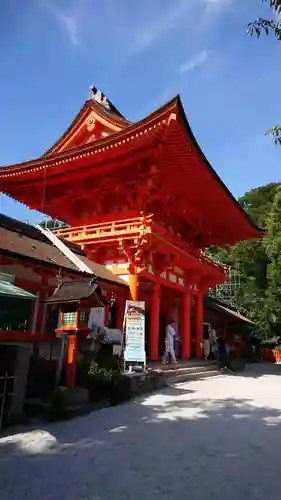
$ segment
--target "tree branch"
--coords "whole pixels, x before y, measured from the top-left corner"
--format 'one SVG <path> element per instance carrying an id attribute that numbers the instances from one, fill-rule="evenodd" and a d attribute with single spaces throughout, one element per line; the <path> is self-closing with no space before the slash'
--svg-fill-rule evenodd
<path id="1" fill-rule="evenodd" d="M 270 8 L 274 10 L 278 16 L 281 12 L 281 0 L 261 0 L 265 3 L 269 3 Z"/>
<path id="2" fill-rule="evenodd" d="M 273 20 L 265 20 L 267 19 L 258 18 L 257 20 L 248 24 L 248 28 L 247 33 L 251 36 L 255 36 L 259 38 L 261 34 L 266 34 L 267 36 L 272 33 L 274 34 L 278 41 L 281 41 L 281 24 L 280 22 L 276 22 Z"/>
<path id="3" fill-rule="evenodd" d="M 247 31 L 250 36 L 256 36 L 258 39 L 262 33 L 267 35 L 272 34 L 276 37 L 278 41 L 281 41 L 281 24 L 280 20 L 281 12 L 281 0 L 262 0 L 262 2 L 267 3 L 274 13 L 276 18 L 272 19 L 266 19 L 260 18 L 248 24 L 248 29 Z"/>
<path id="4" fill-rule="evenodd" d="M 278 126 L 276 125 L 270 129 L 270 130 L 265 134 L 270 135 L 273 137 L 275 144 L 280 145 L 281 145 L 281 126 Z"/>

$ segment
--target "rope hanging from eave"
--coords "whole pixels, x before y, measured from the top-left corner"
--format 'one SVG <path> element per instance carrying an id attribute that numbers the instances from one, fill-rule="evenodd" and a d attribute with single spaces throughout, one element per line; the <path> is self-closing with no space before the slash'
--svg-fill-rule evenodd
<path id="1" fill-rule="evenodd" d="M 56 295 L 56 294 L 61 287 L 61 286 L 63 283 L 63 279 L 61 273 L 61 269 L 60 267 L 56 275 L 57 283 L 55 290 L 53 292 L 52 296 Z"/>

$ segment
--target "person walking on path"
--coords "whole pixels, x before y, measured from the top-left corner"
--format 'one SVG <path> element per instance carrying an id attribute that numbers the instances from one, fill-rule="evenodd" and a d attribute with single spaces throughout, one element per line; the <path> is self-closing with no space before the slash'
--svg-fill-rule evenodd
<path id="1" fill-rule="evenodd" d="M 226 344 L 226 339 L 222 336 L 220 337 L 219 337 L 217 342 L 218 344 L 218 365 L 220 370 L 224 370 L 229 371 L 232 373 L 236 373 L 235 372 L 230 363 L 229 358 L 227 351 Z"/>
<path id="2" fill-rule="evenodd" d="M 217 337 L 215 329 L 210 325 L 209 328 L 210 347 L 211 355 L 211 359 L 216 360 L 217 358 L 217 352 L 218 348 L 217 343 Z"/>
<path id="3" fill-rule="evenodd" d="M 209 325 L 206 323 L 204 323 L 203 330 L 203 348 L 205 360 L 208 360 L 210 353 L 210 342 L 209 329 Z"/>
<path id="4" fill-rule="evenodd" d="M 174 320 L 169 321 L 169 322 L 166 327 L 165 344 L 165 350 L 164 354 L 163 363 L 165 364 L 169 361 L 169 357 L 171 357 L 172 364 L 173 363 L 177 363 L 174 348 L 176 333 L 176 324 Z"/>

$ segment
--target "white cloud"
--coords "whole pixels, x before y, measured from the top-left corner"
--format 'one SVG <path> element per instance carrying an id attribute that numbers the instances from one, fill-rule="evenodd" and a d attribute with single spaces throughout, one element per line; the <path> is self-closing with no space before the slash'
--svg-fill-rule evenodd
<path id="1" fill-rule="evenodd" d="M 132 41 L 127 50 L 128 54 L 140 53 L 149 49 L 161 40 L 166 38 L 173 32 L 182 32 L 187 40 L 189 34 L 194 37 L 196 34 L 191 35 L 195 24 L 204 24 L 204 29 L 208 31 L 213 29 L 218 19 L 228 11 L 232 6 L 235 0 L 172 0 L 168 1 L 160 0 L 144 0 L 139 4 L 136 2 L 133 9 L 129 12 L 125 10 L 121 11 L 123 15 L 119 19 L 128 37 L 131 37 Z M 112 9 L 115 4 L 115 9 L 121 4 L 115 0 L 109 0 Z M 114 13 L 118 16 L 117 9 Z"/>
<path id="2" fill-rule="evenodd" d="M 206 63 L 207 60 L 209 56 L 209 52 L 205 49 L 200 52 L 193 57 L 189 59 L 184 63 L 180 66 L 179 71 L 182 73 L 189 72 L 194 70 Z"/>
<path id="3" fill-rule="evenodd" d="M 77 46 L 88 40 L 98 38 L 103 34 L 100 26 L 106 26 L 110 36 L 110 43 L 114 38 L 114 48 L 118 47 L 126 61 L 135 55 L 148 50 L 172 34 L 182 32 L 187 39 L 193 33 L 194 23 L 205 24 L 204 30 L 212 28 L 217 17 L 229 7 L 234 0 L 143 0 L 143 2 L 127 2 L 119 0 L 104 0 L 96 7 L 93 0 L 64 0 L 60 2 L 56 0 L 40 0 L 40 4 L 51 13 L 53 17 L 61 26 L 67 35 L 73 46 Z"/>
<path id="4" fill-rule="evenodd" d="M 58 18 L 64 27 L 73 45 L 75 46 L 79 45 L 78 32 L 78 27 L 76 19 L 72 16 L 65 15 L 61 13 L 60 14 Z"/>
<path id="5" fill-rule="evenodd" d="M 224 8 L 229 6 L 229 5 L 233 3 L 233 0 L 204 0 L 204 3 L 207 5 L 219 8 Z"/>
<path id="6" fill-rule="evenodd" d="M 63 28 L 71 42 L 75 47 L 79 45 L 78 26 L 78 20 L 76 16 L 72 13 L 67 13 L 59 8 L 48 0 L 42 0 L 41 2 L 42 6 L 48 10 L 52 15 L 55 19 Z"/>
<path id="7" fill-rule="evenodd" d="M 133 47 L 132 46 L 133 51 L 142 51 L 147 49 L 168 33 L 177 28 L 178 22 L 189 13 L 189 15 L 196 4 L 194 0 L 173 0 L 172 7 L 163 9 L 162 13 L 157 15 L 156 19 L 140 27 L 136 32 L 134 36 Z"/>
<path id="8" fill-rule="evenodd" d="M 234 0 L 203 0 L 204 2 L 204 17 L 208 19 L 208 18 L 214 16 L 212 15 L 218 16 L 222 15 L 227 11 L 233 6 Z"/>

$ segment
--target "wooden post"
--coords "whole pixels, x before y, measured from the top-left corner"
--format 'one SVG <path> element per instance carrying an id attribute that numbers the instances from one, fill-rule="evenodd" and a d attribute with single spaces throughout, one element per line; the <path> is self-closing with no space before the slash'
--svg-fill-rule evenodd
<path id="1" fill-rule="evenodd" d="M 140 300 L 139 299 L 139 288 L 138 275 L 136 274 L 130 274 L 129 277 L 130 298 L 130 299 L 134 301 Z"/>
<path id="2" fill-rule="evenodd" d="M 203 338 L 203 316 L 204 312 L 203 305 L 203 296 L 200 292 L 196 297 L 196 358 L 201 359 L 202 359 L 203 355 L 203 350 L 202 346 Z"/>
<path id="3" fill-rule="evenodd" d="M 77 335 L 75 334 L 71 334 L 68 338 L 68 344 L 67 363 L 66 384 L 67 388 L 73 388 L 75 387 L 76 375 L 77 353 Z"/>
<path id="4" fill-rule="evenodd" d="M 150 320 L 149 343 L 149 359 L 152 361 L 157 361 L 159 356 L 159 324 L 160 302 L 160 284 L 154 284 L 153 287 L 150 315 Z"/>
<path id="5" fill-rule="evenodd" d="M 190 358 L 191 352 L 191 295 L 189 290 L 185 290 L 182 297 L 182 315 L 181 330 L 182 328 L 181 335 L 181 343 L 182 341 L 181 350 L 182 358 L 186 360 Z"/>

